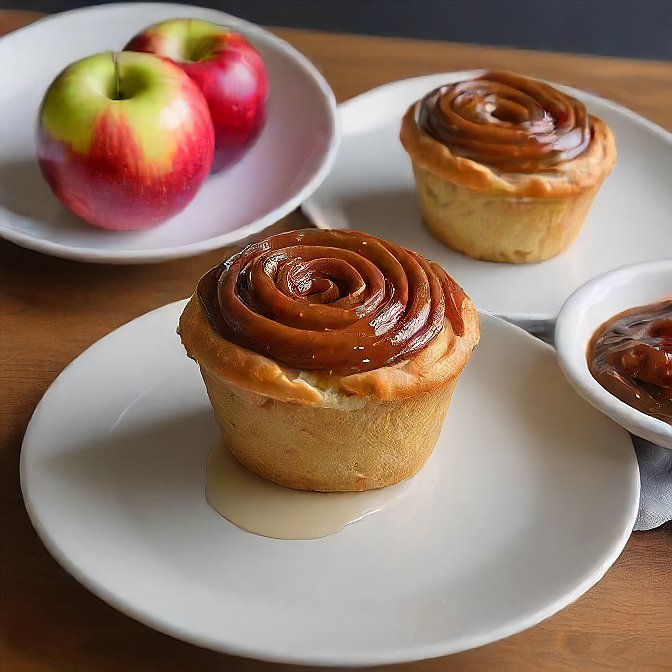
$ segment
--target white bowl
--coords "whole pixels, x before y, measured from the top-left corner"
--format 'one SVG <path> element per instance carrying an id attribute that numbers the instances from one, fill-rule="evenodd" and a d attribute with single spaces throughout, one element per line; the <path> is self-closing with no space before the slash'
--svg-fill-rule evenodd
<path id="1" fill-rule="evenodd" d="M 559 364 L 569 381 L 578 393 L 600 410 L 634 434 L 664 447 L 672 449 L 672 427 L 661 420 L 651 417 L 621 401 L 606 390 L 594 379 L 588 368 L 586 353 L 589 340 L 598 327 L 610 318 L 624 310 L 657 302 L 672 295 L 672 259 L 662 259 L 623 267 L 596 277 L 580 287 L 570 296 L 560 310 L 555 327 L 555 344 Z"/>

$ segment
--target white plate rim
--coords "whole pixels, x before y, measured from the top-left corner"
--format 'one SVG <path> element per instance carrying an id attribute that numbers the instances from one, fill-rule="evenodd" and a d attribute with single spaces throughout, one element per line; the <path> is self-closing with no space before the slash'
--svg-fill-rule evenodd
<path id="1" fill-rule="evenodd" d="M 437 80 L 455 81 L 476 77 L 487 72 L 487 68 L 446 72 L 439 72 L 396 80 L 374 87 L 343 102 L 338 105 L 342 142 L 348 135 L 344 118 L 351 108 L 370 96 L 374 97 L 400 86 L 416 84 L 420 86 L 422 82 L 431 82 L 426 88 L 438 85 Z M 589 104 L 601 105 L 625 117 L 634 123 L 647 129 L 672 148 L 672 133 L 640 114 L 631 110 L 623 105 L 584 90 L 557 83 L 550 80 L 541 80 Z M 520 325 L 524 325 L 530 321 L 552 326 L 558 314 L 550 312 L 508 312 L 504 314 L 493 314 Z M 315 192 L 300 207 L 305 216 L 318 228 L 328 229 L 332 228 L 324 215 Z"/>
<path id="2" fill-rule="evenodd" d="M 60 546 L 58 541 L 40 522 L 39 516 L 31 500 L 28 482 L 27 451 L 32 431 L 38 423 L 41 412 L 49 401 L 50 392 L 62 383 L 62 376 L 93 348 L 102 348 L 117 332 L 150 315 L 182 309 L 189 299 L 183 299 L 157 308 L 127 322 L 92 344 L 67 365 L 46 391 L 35 409 L 26 429 L 22 443 L 20 461 L 20 483 L 25 506 L 32 524 L 43 544 L 58 563 L 85 588 L 111 606 L 127 616 L 160 632 L 192 644 L 221 653 L 277 663 L 339 667 L 370 666 L 408 662 L 445 656 L 492 643 L 526 630 L 552 616 L 579 598 L 600 581 L 622 552 L 630 536 L 637 517 L 640 492 L 640 474 L 633 449 L 631 467 L 631 486 L 634 494 L 628 518 L 619 537 L 613 540 L 611 550 L 587 577 L 564 595 L 531 614 L 483 634 L 454 638 L 449 646 L 442 642 L 396 650 L 391 654 L 370 652 L 351 655 L 341 649 L 333 649 L 322 653 L 288 654 L 286 650 L 278 651 L 257 648 L 181 630 L 144 608 L 131 604 L 130 600 L 121 598 L 72 560 Z M 522 338 L 531 339 L 539 347 L 553 349 L 530 334 L 500 318 L 484 311 L 479 311 L 481 318 L 496 320 L 519 332 Z"/>
<path id="3" fill-rule="evenodd" d="M 340 119 L 334 94 L 326 80 L 309 59 L 288 43 L 267 30 L 253 23 L 213 8 L 197 7 L 212 14 L 212 20 L 218 19 L 232 26 L 241 26 L 252 36 L 258 36 L 270 42 L 301 67 L 317 85 L 327 103 L 331 125 L 331 140 L 319 169 L 301 190 L 288 199 L 283 204 L 247 225 L 220 235 L 180 245 L 143 249 L 122 249 L 108 250 L 95 247 L 76 247 L 37 238 L 25 232 L 6 225 L 6 221 L 26 219 L 19 215 L 5 215 L 4 222 L 0 210 L 0 237 L 27 249 L 54 256 L 75 261 L 110 264 L 131 264 L 154 263 L 194 256 L 239 242 L 275 223 L 297 208 L 317 189 L 327 176 L 334 162 L 340 140 Z M 189 11 L 190 5 L 159 2 L 120 2 L 81 7 L 44 17 L 3 37 L 2 44 L 7 45 L 18 39 L 35 27 L 67 20 L 72 15 L 81 13 L 115 11 L 128 7 L 138 8 L 147 7 L 174 9 L 176 14 Z"/>

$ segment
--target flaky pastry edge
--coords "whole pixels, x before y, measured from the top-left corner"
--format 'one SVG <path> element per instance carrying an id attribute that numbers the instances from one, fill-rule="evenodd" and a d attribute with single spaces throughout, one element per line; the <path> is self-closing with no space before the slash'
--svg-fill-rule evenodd
<path id="1" fill-rule="evenodd" d="M 412 357 L 374 370 L 342 376 L 323 371 L 302 371 L 284 366 L 269 358 L 237 345 L 224 338 L 211 327 L 198 296 L 193 294 L 179 320 L 178 332 L 189 357 L 211 373 L 235 388 L 285 402 L 318 406 L 347 407 L 347 401 L 355 398 L 361 400 L 371 399 L 388 400 L 401 399 L 438 389 L 460 374 L 479 340 L 480 330 L 478 314 L 472 302 L 465 296 L 462 307 L 462 316 L 465 328 L 462 336 L 455 335 L 449 322 L 445 323 L 444 328 L 424 349 Z"/>
<path id="2" fill-rule="evenodd" d="M 524 198 L 540 198 L 549 199 L 570 196 L 601 183 L 611 171 L 616 159 L 616 147 L 613 135 L 608 126 L 597 117 L 589 115 L 592 133 L 591 143 L 583 153 L 571 160 L 557 163 L 553 168 L 530 174 L 500 171 L 473 160 L 455 155 L 449 148 L 433 138 L 417 125 L 417 107 L 422 101 L 416 101 L 407 110 L 403 117 L 400 132 L 401 143 L 415 165 L 455 185 L 479 192 L 489 192 L 496 195 Z"/>

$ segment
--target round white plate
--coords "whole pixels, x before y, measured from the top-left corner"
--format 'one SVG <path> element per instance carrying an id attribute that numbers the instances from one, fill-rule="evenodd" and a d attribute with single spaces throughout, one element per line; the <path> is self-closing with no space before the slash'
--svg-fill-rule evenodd
<path id="1" fill-rule="evenodd" d="M 672 252 L 670 225 L 672 218 L 672 135 L 623 107 L 584 92 L 561 87 L 584 102 L 591 113 L 603 119 L 614 132 L 618 153 L 617 164 L 598 194 L 579 237 L 563 255 L 542 263 L 518 265 L 478 261 L 449 250 L 430 235 L 423 225 L 417 205 L 410 161 L 398 138 L 402 115 L 409 105 L 427 92 L 444 83 L 472 77 L 480 73 L 473 71 L 433 75 L 395 82 L 370 91 L 340 105 L 342 137 L 334 167 L 322 185 L 304 205 L 303 210 L 317 226 L 328 228 L 351 228 L 394 241 L 416 251 L 441 264 L 460 282 L 474 302 L 480 308 L 516 321 L 554 319 L 564 301 L 575 289 L 591 277 L 624 264 L 658 258 Z"/>
<path id="2" fill-rule="evenodd" d="M 299 206 L 323 180 L 333 162 L 337 143 L 337 118 L 334 94 L 313 65 L 290 45 L 257 26 L 218 11 L 185 5 L 154 3 L 122 3 L 83 8 L 46 18 L 0 40 L 0 63 L 18 65 L 3 68 L 0 90 L 0 235 L 12 242 L 44 253 L 88 262 L 111 263 L 135 263 L 154 262 L 194 255 L 233 243 L 261 230 Z M 173 17 L 199 18 L 227 25 L 246 36 L 262 54 L 269 76 L 270 86 L 267 123 L 257 142 L 239 163 L 228 170 L 208 178 L 191 204 L 181 213 L 156 228 L 140 232 L 111 232 L 93 228 L 69 212 L 54 196 L 39 172 L 33 135 L 39 104 L 51 80 L 69 63 L 90 54 L 108 50 L 120 50 L 134 34 L 150 24 Z"/>
<path id="3" fill-rule="evenodd" d="M 597 582 L 621 551 L 633 527 L 638 502 L 640 475 L 628 433 L 574 393 L 556 365 L 553 350 L 509 323 L 482 315 L 483 338 L 457 387 L 446 425 L 430 463 L 436 478 L 429 488 L 410 488 L 394 505 L 321 540 L 276 541 L 239 530 L 208 507 L 204 493 L 206 456 L 216 441 L 217 429 L 197 367 L 186 356 L 174 331 L 183 301 L 140 317 L 93 345 L 61 374 L 36 409 L 25 436 L 21 464 L 22 489 L 30 517 L 47 548 L 68 571 L 96 594 L 130 616 L 171 635 L 213 649 L 263 659 L 311 664 L 350 665 L 382 664 L 442 655 L 481 645 L 529 627 L 564 607 Z"/>

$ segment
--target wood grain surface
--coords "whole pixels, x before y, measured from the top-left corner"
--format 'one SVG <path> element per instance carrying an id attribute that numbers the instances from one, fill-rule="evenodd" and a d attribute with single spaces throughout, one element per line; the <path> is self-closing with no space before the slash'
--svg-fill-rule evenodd
<path id="1" fill-rule="evenodd" d="M 6 672 L 213 672 L 217 671 L 266 672 L 306 669 L 234 658 L 188 645 L 152 630 L 119 613 L 85 590 L 50 558 L 31 527 L 22 501 L 18 473 L 20 446 L 27 423 L 39 399 L 64 366 L 100 337 L 147 311 L 190 294 L 198 277 L 226 254 L 223 249 L 189 259 L 155 265 L 119 267 L 82 264 L 36 254 L 3 241 L 0 245 L 0 485 L 1 519 L 0 668 Z M 534 628 L 505 640 L 449 657 L 383 668 L 407 672 L 536 671 L 617 670 L 672 671 L 672 524 L 657 530 L 633 534 L 620 558 L 601 581 L 574 604 Z M 415 75 L 477 67 L 504 67 L 584 89 L 618 101 L 672 131 L 672 66 L 666 63 L 564 55 L 475 46 L 304 32 L 296 30 L 274 30 L 308 56 L 326 76 L 340 102 L 381 83 Z M 0 11 L 0 35 L 39 17 L 34 13 Z M 296 212 L 275 226 L 276 230 L 306 225 L 305 219 Z"/>

